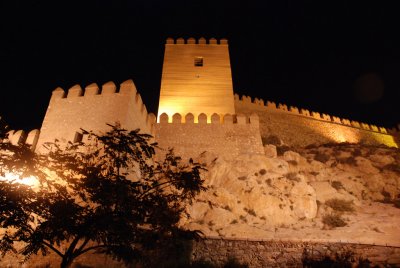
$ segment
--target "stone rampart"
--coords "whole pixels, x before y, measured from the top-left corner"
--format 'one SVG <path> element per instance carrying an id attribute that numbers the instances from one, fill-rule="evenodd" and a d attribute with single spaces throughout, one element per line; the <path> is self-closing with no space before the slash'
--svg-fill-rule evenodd
<path id="1" fill-rule="evenodd" d="M 249 265 L 249 267 L 303 267 L 302 260 L 306 254 L 316 260 L 321 260 L 326 256 L 333 258 L 336 253 L 343 254 L 347 252 L 353 252 L 357 261 L 359 257 L 371 261 L 372 266 L 377 265 L 395 267 L 400 264 L 400 247 L 377 245 L 362 244 L 322 241 L 323 242 L 287 240 L 286 241 L 268 240 L 252 240 L 208 238 L 194 243 L 192 253 L 192 259 L 208 261 L 214 264 L 222 266 L 228 259 L 233 258 L 240 263 Z"/>
<path id="2" fill-rule="evenodd" d="M 204 114 L 199 114 L 197 124 L 193 115 L 190 113 L 185 116 L 185 123 L 182 123 L 182 116 L 179 114 L 175 114 L 172 119 L 172 123 L 169 122 L 167 113 L 160 116 L 160 122 L 155 125 L 155 138 L 161 148 L 165 149 L 172 148 L 179 155 L 185 158 L 195 157 L 205 151 L 209 152 L 223 158 L 230 159 L 242 154 L 264 154 L 260 133 L 258 117 L 255 113 L 247 117 L 240 114 L 235 115 L 225 114 L 222 118 L 217 114 L 213 114 L 209 123 L 207 123 L 207 116 Z"/>
<path id="3" fill-rule="evenodd" d="M 7 132 L 8 136 L 7 138 L 10 143 L 14 145 L 22 144 L 26 144 L 27 145 L 33 150 L 35 150 L 37 142 L 38 142 L 40 131 L 36 129 L 32 130 L 28 133 L 24 132 L 26 131 L 21 130 L 15 131 L 17 130 L 11 130 Z"/>
<path id="4" fill-rule="evenodd" d="M 333 142 L 349 142 L 353 143 L 362 142 L 377 145 L 382 144 L 393 147 L 399 147 L 399 133 L 397 129 L 387 130 L 386 128 L 341 118 L 299 108 L 283 104 L 279 104 L 269 101 L 265 101 L 257 98 L 252 101 L 251 97 L 245 96 L 240 97 L 235 93 L 235 108 L 236 112 L 245 114 L 256 113 L 259 115 L 261 136 L 265 138 L 272 135 L 277 136 L 283 140 L 285 144 L 297 146 L 304 146 L 315 143 L 319 144 Z"/>
<path id="5" fill-rule="evenodd" d="M 387 245 L 362 244 L 337 241 L 305 241 L 293 239 L 281 240 L 265 240 L 227 239 L 206 237 L 190 243 L 183 251 L 176 252 L 176 264 L 181 264 L 196 261 L 210 262 L 218 267 L 222 267 L 229 259 L 233 259 L 252 268 L 259 267 L 303 267 L 303 258 L 307 255 L 314 260 L 322 260 L 325 256 L 334 258 L 336 253 L 343 255 L 350 252 L 354 253 L 353 259 L 357 260 L 360 258 L 371 262 L 369 267 L 375 267 L 375 265 L 380 265 L 377 267 L 398 267 L 400 264 L 400 247 Z M 59 256 L 52 252 L 46 256 L 34 255 L 25 263 L 22 263 L 24 257 L 15 255 L 11 253 L 0 259 L 0 267 L 18 268 L 27 267 L 59 267 L 61 260 Z M 110 257 L 92 252 L 89 252 L 76 259 L 71 267 L 100 267 L 109 268 L 126 267 L 123 263 L 111 259 Z M 165 263 L 161 259 L 160 265 Z M 172 260 L 173 264 L 173 256 L 169 256 Z"/>
<path id="6" fill-rule="evenodd" d="M 106 123 L 111 124 L 120 123 L 123 128 L 132 129 L 140 128 L 142 132 L 153 133 L 153 124 L 157 118 L 152 114 L 148 114 L 147 110 L 132 80 L 128 80 L 120 84 L 119 88 L 112 82 L 105 83 L 100 89 L 95 83 L 89 85 L 83 90 L 79 84 L 72 87 L 66 93 L 61 87 L 54 90 L 43 122 L 37 148 L 39 152 L 42 148 L 44 142 L 53 142 L 56 138 L 62 142 L 71 141 L 76 141 L 82 128 L 86 130 L 91 130 L 99 132 L 108 130 L 109 128 Z"/>

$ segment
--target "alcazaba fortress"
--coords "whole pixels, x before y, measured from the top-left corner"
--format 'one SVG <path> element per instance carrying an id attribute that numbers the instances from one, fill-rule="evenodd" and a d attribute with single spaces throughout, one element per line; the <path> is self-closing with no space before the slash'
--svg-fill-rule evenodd
<path id="1" fill-rule="evenodd" d="M 57 88 L 53 91 L 47 111 L 40 130 L 33 130 L 28 133 L 21 131 L 11 131 L 9 137 L 12 143 L 25 142 L 38 152 L 42 150 L 43 143 L 57 139 L 61 141 L 79 141 L 85 138 L 80 131 L 81 128 L 100 132 L 107 128 L 106 123 L 118 122 L 126 129 L 139 129 L 153 135 L 161 148 L 173 147 L 177 153 L 185 157 L 197 155 L 205 150 L 225 158 L 233 158 L 240 154 L 263 154 L 263 141 L 276 136 L 287 146 L 305 146 L 311 144 L 336 143 L 342 142 L 371 144 L 376 145 L 382 144 L 396 148 L 400 143 L 399 129 L 388 129 L 316 112 L 245 96 L 239 96 L 233 92 L 228 43 L 226 39 L 217 40 L 212 38 L 208 41 L 203 38 L 175 39 L 170 38 L 166 40 L 158 116 L 147 112 L 146 107 L 132 80 L 128 80 L 117 86 L 111 81 L 99 87 L 95 82 L 83 88 L 78 84 L 65 91 L 61 88 Z"/>
<path id="2" fill-rule="evenodd" d="M 366 256 L 380 267 L 398 267 L 386 265 L 400 265 L 400 209 L 381 201 L 396 198 L 400 201 L 400 158 L 398 149 L 400 144 L 400 126 L 390 129 L 255 98 L 234 95 L 227 39 L 170 39 L 166 40 L 161 84 L 158 116 L 148 112 L 132 80 L 128 80 L 117 86 L 112 81 L 99 86 L 93 83 L 83 88 L 78 84 L 67 90 L 56 88 L 53 92 L 40 130 L 9 132 L 9 140 L 14 144 L 25 143 L 38 153 L 46 152 L 42 144 L 56 140 L 76 142 L 88 139 L 81 129 L 103 132 L 109 130 L 108 124 L 118 123 L 124 128 L 130 130 L 139 128 L 143 132 L 151 134 L 161 149 L 174 148 L 176 154 L 184 158 L 203 156 L 207 164 L 206 181 L 209 187 L 188 209 L 188 219 L 182 219 L 185 227 L 205 231 L 205 238 L 193 244 L 191 260 L 209 260 L 221 266 L 231 256 L 252 267 L 301 267 L 303 252 L 320 252 L 321 257 L 343 250 L 350 250 L 358 256 Z M 358 211 L 345 214 L 346 228 L 327 228 L 323 218 L 334 212 L 328 201 L 336 199 L 354 204 Z M 96 255 L 87 254 L 77 261 L 77 267 L 121 267 L 121 263 Z M 28 267 L 53 267 L 56 256 L 48 257 L 34 256 Z M 17 267 L 18 256 L 12 256 L 1 261 L 0 266 Z M 284 146 L 291 149 L 279 154 L 276 149 Z"/>

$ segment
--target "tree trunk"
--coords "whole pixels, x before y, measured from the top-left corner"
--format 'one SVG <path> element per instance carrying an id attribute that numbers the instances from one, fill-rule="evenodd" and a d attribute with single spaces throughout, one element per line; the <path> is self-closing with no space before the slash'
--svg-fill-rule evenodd
<path id="1" fill-rule="evenodd" d="M 62 259 L 62 261 L 60 267 L 63 268 L 69 268 L 71 265 L 73 260 L 74 259 L 69 256 L 64 256 Z"/>

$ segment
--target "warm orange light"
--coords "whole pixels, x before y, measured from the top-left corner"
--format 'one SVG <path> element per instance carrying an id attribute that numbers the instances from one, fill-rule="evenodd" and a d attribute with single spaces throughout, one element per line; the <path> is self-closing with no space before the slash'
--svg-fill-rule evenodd
<path id="1" fill-rule="evenodd" d="M 17 175 L 12 173 L 6 173 L 4 177 L 0 177 L 0 180 L 7 181 L 11 183 L 20 183 L 29 186 L 33 187 L 37 187 L 39 184 L 39 182 L 35 177 L 31 176 L 23 178 L 19 178 L 21 177 Z"/>

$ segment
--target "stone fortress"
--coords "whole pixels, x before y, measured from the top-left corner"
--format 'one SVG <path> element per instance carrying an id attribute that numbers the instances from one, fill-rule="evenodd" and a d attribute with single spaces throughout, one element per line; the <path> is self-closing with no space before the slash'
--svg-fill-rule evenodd
<path id="1" fill-rule="evenodd" d="M 80 128 L 101 132 L 110 129 L 106 124 L 118 122 L 126 129 L 140 128 L 142 132 L 151 133 L 160 148 L 174 148 L 176 153 L 184 158 L 194 157 L 207 164 L 206 184 L 209 190 L 199 194 L 194 203 L 187 208 L 189 218 L 182 219 L 182 227 L 203 231 L 206 238 L 193 244 L 192 260 L 210 260 L 219 265 L 232 256 L 252 267 L 300 267 L 303 251 L 312 248 L 321 253 L 348 248 L 360 256 L 367 255 L 373 263 L 400 265 L 400 210 L 390 204 L 382 203 L 383 198 L 400 198 L 400 157 L 398 149 L 400 142 L 400 128 L 389 129 L 255 98 L 234 94 L 232 80 L 227 39 L 166 39 L 158 115 L 149 114 L 132 80 L 128 80 L 117 86 L 111 81 L 99 87 L 95 82 L 83 88 L 78 84 L 66 91 L 57 87 L 53 92 L 40 130 L 10 132 L 9 138 L 12 143 L 26 143 L 39 153 L 46 152 L 42 144 L 58 139 L 62 142 L 86 141 Z M 323 218 L 336 212 L 327 204 L 333 199 L 350 202 L 355 206 L 355 211 L 344 214 L 347 226 L 338 228 L 327 228 Z M 91 255 L 83 255 L 78 262 L 100 267 L 119 267 L 122 265 Z M 53 257 L 32 259 L 35 264 L 51 265 Z M 291 149 L 278 153 L 278 146 L 287 146 Z"/>
<path id="2" fill-rule="evenodd" d="M 120 122 L 123 127 L 129 129 L 139 128 L 144 132 L 151 133 L 162 148 L 173 147 L 178 154 L 188 157 L 207 151 L 214 153 L 225 158 L 233 158 L 242 153 L 255 154 L 263 153 L 263 141 L 271 137 L 278 137 L 287 146 L 304 146 L 316 144 L 347 142 L 351 143 L 382 144 L 392 147 L 398 147 L 400 140 L 399 128 L 389 129 L 338 117 L 263 100 L 234 94 L 233 89 L 229 56 L 228 43 L 226 39 L 217 40 L 213 38 L 207 40 L 203 38 L 175 39 L 169 38 L 166 42 L 158 113 L 158 117 L 148 112 L 132 80 L 125 81 L 118 87 L 112 82 L 105 83 L 101 88 L 94 83 L 83 88 L 79 85 L 72 86 L 66 93 L 62 88 L 57 88 L 53 91 L 47 111 L 40 130 L 34 130 L 28 133 L 21 131 L 11 131 L 9 136 L 12 143 L 26 142 L 39 152 L 43 151 L 43 143 L 57 139 L 63 141 L 79 141 L 85 138 L 80 131 L 81 128 L 100 132 L 107 128 L 106 123 Z"/>

